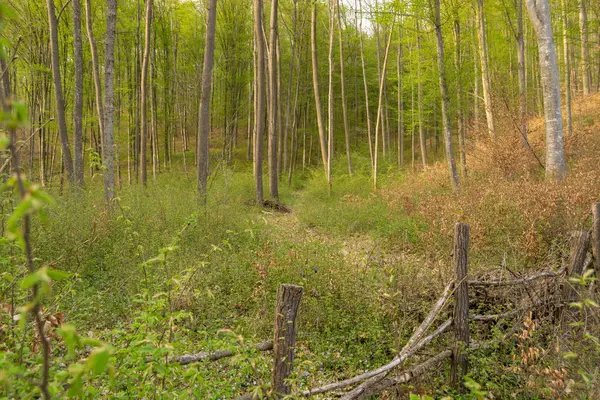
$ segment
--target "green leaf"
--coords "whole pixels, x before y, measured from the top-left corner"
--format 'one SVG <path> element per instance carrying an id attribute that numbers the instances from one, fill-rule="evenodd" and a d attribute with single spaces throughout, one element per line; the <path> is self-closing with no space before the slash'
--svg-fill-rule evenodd
<path id="1" fill-rule="evenodd" d="M 109 360 L 110 356 L 110 352 L 108 346 L 104 346 L 99 348 L 94 349 L 88 358 L 87 363 L 88 367 L 96 374 L 101 374 L 105 370 Z"/>
<path id="2" fill-rule="evenodd" d="M 9 147 L 10 143 L 10 141 L 9 137 L 5 136 L 1 136 L 0 139 L 0 147 L 1 149 L 5 149 Z"/>
<path id="3" fill-rule="evenodd" d="M 62 325 L 57 329 L 57 333 L 62 337 L 66 345 L 67 345 L 68 353 L 70 357 L 74 356 L 75 346 L 77 342 L 77 338 L 76 329 L 74 325 L 67 323 Z"/>
<path id="4" fill-rule="evenodd" d="M 594 300 L 590 299 L 585 299 L 583 302 L 585 306 L 590 307 L 598 308 L 599 306 Z"/>
<path id="5" fill-rule="evenodd" d="M 39 270 L 35 272 L 28 275 L 22 280 L 20 284 L 21 288 L 26 289 L 30 288 L 39 283 L 43 280 L 43 277 Z"/>
<path id="6" fill-rule="evenodd" d="M 71 274 L 65 271 L 58 270 L 54 269 L 47 269 L 46 272 L 49 277 L 53 280 L 63 280 L 68 278 L 71 277 Z"/>
<path id="7" fill-rule="evenodd" d="M 72 381 L 68 391 L 67 392 L 67 397 L 74 397 L 79 396 L 82 394 L 83 384 L 82 380 L 82 376 L 81 374 L 77 374 Z"/>
<path id="8" fill-rule="evenodd" d="M 103 344 L 103 342 L 101 340 L 93 338 L 87 337 L 83 338 L 81 338 L 81 342 L 82 344 L 94 347 L 102 346 Z"/>
<path id="9" fill-rule="evenodd" d="M 31 198 L 27 197 L 27 198 L 20 202 L 7 222 L 7 228 L 10 233 L 16 234 L 18 225 L 19 222 L 22 218 L 31 208 Z"/>

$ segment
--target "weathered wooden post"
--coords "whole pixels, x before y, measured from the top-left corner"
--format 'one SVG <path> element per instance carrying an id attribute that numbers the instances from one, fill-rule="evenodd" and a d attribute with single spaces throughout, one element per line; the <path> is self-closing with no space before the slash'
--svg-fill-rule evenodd
<path id="1" fill-rule="evenodd" d="M 592 248 L 595 276 L 598 279 L 600 279 L 600 203 L 595 203 L 592 207 L 593 222 L 592 231 Z"/>
<path id="2" fill-rule="evenodd" d="M 278 396 L 283 395 L 290 394 L 290 385 L 285 382 L 292 372 L 295 353 L 296 331 L 296 318 L 299 305 L 303 292 L 303 288 L 299 286 L 288 284 L 281 284 L 278 289 L 275 311 L 275 329 L 273 345 L 274 355 L 274 366 L 272 378 L 272 386 L 274 391 Z"/>
<path id="3" fill-rule="evenodd" d="M 570 253 L 568 268 L 567 273 L 567 278 L 576 277 L 582 275 L 586 257 L 590 243 L 590 234 L 586 231 L 575 231 L 572 235 Z M 564 300 L 567 302 L 574 300 L 577 294 L 575 289 L 568 283 L 567 283 L 563 292 Z"/>
<path id="4" fill-rule="evenodd" d="M 467 357 L 466 350 L 469 345 L 469 312 L 468 283 L 467 279 L 468 269 L 469 225 L 464 223 L 456 223 L 455 230 L 454 262 L 455 274 L 455 303 L 453 319 L 453 323 L 455 334 L 455 343 L 453 351 L 451 371 L 451 384 L 454 386 L 460 385 L 462 378 L 467 372 Z"/>

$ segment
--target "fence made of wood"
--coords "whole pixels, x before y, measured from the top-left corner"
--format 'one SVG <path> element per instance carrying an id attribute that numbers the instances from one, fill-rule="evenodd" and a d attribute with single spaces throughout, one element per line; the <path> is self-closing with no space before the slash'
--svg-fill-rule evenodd
<path id="1" fill-rule="evenodd" d="M 564 305 L 576 299 L 578 294 L 567 278 L 581 276 L 586 268 L 593 267 L 598 277 L 600 246 L 600 202 L 592 207 L 593 222 L 592 231 L 573 232 L 567 266 L 556 271 L 544 270 L 525 276 L 518 276 L 508 280 L 469 280 L 468 268 L 469 260 L 469 225 L 459 222 L 455 226 L 453 261 L 455 278 L 446 287 L 427 315 L 395 357 L 386 364 L 353 377 L 293 394 L 288 381 L 293 369 L 296 334 L 296 319 L 303 291 L 302 287 L 283 283 L 278 289 L 275 309 L 274 340 L 256 344 L 255 348 L 260 351 L 273 351 L 272 389 L 276 396 L 295 395 L 299 397 L 312 396 L 335 391 L 340 398 L 345 400 L 364 399 L 397 385 L 404 384 L 438 366 L 445 360 L 450 360 L 450 371 L 449 382 L 460 390 L 463 377 L 468 371 L 468 349 L 484 348 L 492 342 L 473 342 L 470 338 L 470 321 L 477 322 L 497 321 L 516 316 L 525 311 L 531 311 L 545 307 L 552 307 L 559 322 L 563 317 Z M 530 298 L 526 304 L 502 313 L 475 315 L 470 313 L 470 289 L 474 291 L 497 287 L 522 286 L 526 288 L 538 280 L 556 280 L 558 290 L 545 300 Z M 437 352 L 435 356 L 407 369 L 392 373 L 418 352 L 446 332 L 452 332 L 450 347 Z M 173 361 L 183 364 L 207 360 L 213 361 L 232 356 L 234 351 L 205 352 L 182 356 Z M 451 316 L 432 328 L 450 302 L 451 297 L 455 300 Z M 237 399 L 253 399 L 253 394 L 245 394 Z M 591 246 L 593 257 L 587 256 Z"/>

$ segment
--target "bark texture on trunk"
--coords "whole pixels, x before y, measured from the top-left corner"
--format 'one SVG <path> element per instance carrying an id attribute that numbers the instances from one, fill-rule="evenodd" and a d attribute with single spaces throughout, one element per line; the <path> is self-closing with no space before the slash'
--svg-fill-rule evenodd
<path id="1" fill-rule="evenodd" d="M 269 178 L 269 189 L 270 195 L 275 202 L 279 202 L 278 187 L 278 167 L 277 163 L 278 147 L 277 145 L 279 132 L 278 115 L 278 78 L 277 80 L 278 64 L 277 59 L 278 52 L 276 51 L 278 32 L 278 0 L 272 0 L 271 5 L 269 47 L 270 51 L 268 52 L 269 64 L 268 72 L 269 76 L 269 98 L 268 127 L 268 156 Z"/>
<path id="2" fill-rule="evenodd" d="M 335 5 L 337 13 L 339 47 L 340 69 L 341 100 L 342 104 L 343 118 L 345 138 L 345 144 L 348 172 L 351 176 L 353 174 L 353 170 L 351 157 L 350 138 L 348 122 L 345 88 L 345 78 L 344 55 L 343 48 L 342 25 L 340 5 L 340 1 L 337 0 Z"/>
<path id="3" fill-rule="evenodd" d="M 67 131 L 62 83 L 60 69 L 58 38 L 58 28 L 54 4 L 54 0 L 47 0 L 47 6 L 50 35 L 50 47 L 52 71 L 54 86 L 59 135 L 62 149 L 62 159 L 68 180 L 72 183 L 74 180 L 73 165 Z"/>
<path id="4" fill-rule="evenodd" d="M 141 78 L 140 101 L 141 106 L 140 131 L 140 175 L 142 184 L 146 187 L 147 181 L 147 161 L 146 159 L 148 135 L 147 108 L 147 85 L 150 56 L 150 49 L 151 31 L 153 4 L 153 0 L 147 0 L 146 7 L 145 29 L 144 40 L 144 48 L 142 64 Z"/>
<path id="5" fill-rule="evenodd" d="M 478 37 L 481 73 L 482 77 L 482 85 L 487 125 L 489 135 L 493 137 L 495 136 L 495 131 L 494 124 L 490 82 L 489 75 L 487 37 L 485 27 L 485 21 L 483 7 L 484 5 L 483 0 L 477 0 L 477 17 Z"/>
<path id="6" fill-rule="evenodd" d="M 548 0 L 526 0 L 528 12 L 537 37 L 539 52 L 539 62 L 544 101 L 544 111 L 546 134 L 546 176 L 550 179 L 559 182 L 565 178 L 567 173 L 564 152 L 563 129 L 558 69 Z"/>
<path id="7" fill-rule="evenodd" d="M 325 170 L 327 173 L 327 145 L 326 141 L 325 130 L 322 113 L 320 91 L 318 77 L 318 67 L 316 33 L 317 3 L 315 2 L 312 7 L 311 22 L 311 55 L 312 61 L 313 85 L 315 100 L 315 105 L 320 143 L 322 161 Z"/>
<path id="8" fill-rule="evenodd" d="M 259 205 L 264 204 L 264 198 L 262 172 L 263 144 L 265 109 L 265 99 L 266 95 L 265 86 L 265 45 L 263 33 L 263 4 L 262 0 L 254 0 L 254 35 L 256 46 L 255 60 L 256 64 L 256 71 L 255 78 L 256 82 L 255 105 L 255 114 L 254 118 L 255 124 L 255 133 L 253 163 L 253 168 L 255 180 L 256 200 Z"/>
<path id="9" fill-rule="evenodd" d="M 84 182 L 83 141 L 83 126 L 82 122 L 83 104 L 83 55 L 81 25 L 81 4 L 80 0 L 73 0 L 72 6 L 73 8 L 73 35 L 74 56 L 73 60 L 74 66 L 74 98 L 73 125 L 74 169 L 74 181 L 79 186 L 83 186 Z"/>
<path id="10" fill-rule="evenodd" d="M 581 51 L 581 68 L 583 91 L 583 95 L 589 95 L 591 92 L 591 72 L 589 66 L 588 34 L 587 21 L 587 13 L 585 0 L 579 0 L 579 19 L 580 29 Z"/>
<path id="11" fill-rule="evenodd" d="M 200 194 L 202 203 L 206 204 L 207 181 L 209 172 L 209 148 L 210 126 L 210 106 L 212 81 L 214 58 L 216 19 L 216 10 L 217 0 L 210 0 L 209 5 L 203 66 L 202 75 L 202 85 L 199 109 L 198 134 L 197 148 L 198 160 L 197 171 L 198 187 Z"/>
<path id="12" fill-rule="evenodd" d="M 440 0 L 434 0 L 435 29 L 439 80 L 441 99 L 442 119 L 444 142 L 451 183 L 454 189 L 457 189 L 459 185 L 459 179 L 454 155 L 449 114 L 449 98 L 446 80 L 444 44 L 441 27 L 441 21 Z"/>
<path id="13" fill-rule="evenodd" d="M 116 27 L 117 13 L 117 0 L 107 0 L 107 24 L 106 28 L 105 61 L 104 70 L 105 68 L 105 121 L 104 128 L 105 132 L 104 143 L 104 157 L 103 164 L 105 168 L 104 175 L 105 197 L 108 202 L 115 197 L 115 186 L 114 171 L 115 167 L 114 154 L 114 55 Z"/>

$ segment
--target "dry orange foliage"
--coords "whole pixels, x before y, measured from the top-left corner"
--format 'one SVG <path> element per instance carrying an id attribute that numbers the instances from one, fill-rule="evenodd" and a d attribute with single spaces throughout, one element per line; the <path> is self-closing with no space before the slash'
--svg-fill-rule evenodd
<path id="1" fill-rule="evenodd" d="M 499 258 L 506 252 L 519 258 L 533 262 L 544 256 L 553 244 L 567 237 L 569 231 L 590 226 L 590 206 L 600 200 L 600 171 L 597 160 L 600 153 L 600 119 L 600 94 L 576 100 L 573 106 L 573 134 L 565 137 L 565 149 L 569 171 L 567 179 L 560 185 L 546 181 L 543 168 L 537 159 L 544 163 L 545 138 L 543 120 L 537 117 L 529 121 L 529 137 L 530 149 L 524 146 L 515 124 L 503 123 L 504 130 L 494 141 L 479 134 L 467 138 L 467 178 L 463 177 L 460 190 L 454 194 L 451 188 L 446 165 L 440 162 L 417 174 L 410 174 L 405 181 L 381 190 L 380 194 L 389 204 L 405 205 L 404 213 L 421 215 L 427 223 L 428 230 L 421 234 L 421 242 L 431 257 L 450 248 L 455 222 L 462 221 L 471 224 L 471 243 L 473 254 L 487 261 Z"/>

